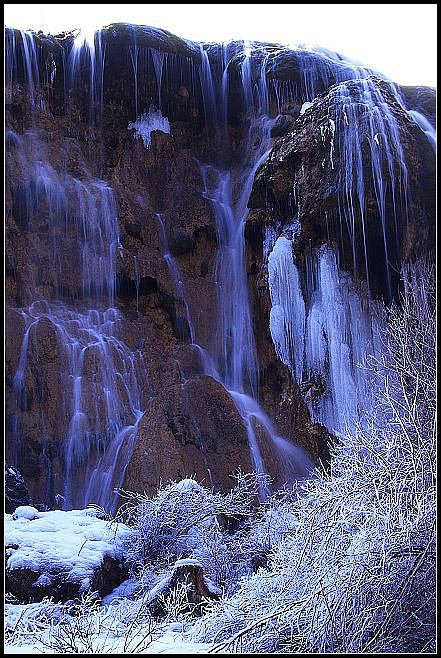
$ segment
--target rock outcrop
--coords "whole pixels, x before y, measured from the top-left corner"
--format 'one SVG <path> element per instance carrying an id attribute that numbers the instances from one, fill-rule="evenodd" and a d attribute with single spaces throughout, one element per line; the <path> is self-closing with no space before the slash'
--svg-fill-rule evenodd
<path id="1" fill-rule="evenodd" d="M 22 476 L 17 469 L 5 464 L 5 513 L 12 514 L 17 507 L 30 504 L 30 496 L 24 480 Z"/>
<path id="2" fill-rule="evenodd" d="M 388 256 L 394 279 L 393 286 L 396 294 L 401 262 L 432 251 L 435 243 L 433 202 L 435 157 L 429 141 L 392 94 L 388 84 L 371 76 L 367 92 L 365 81 L 352 81 L 336 84 L 318 96 L 291 125 L 288 134 L 277 136 L 273 150 L 257 172 L 250 202 L 251 211 L 247 221 L 247 235 L 257 259 L 263 243 L 265 226 L 274 226 L 277 222 L 287 226 L 296 217 L 301 228 L 295 242 L 296 261 L 301 264 L 310 251 L 323 243 L 333 243 L 338 247 L 342 268 L 365 281 L 368 273 L 373 295 L 387 298 L 384 255 L 379 247 L 388 238 Z M 382 116 L 376 123 L 372 116 L 372 108 L 366 101 L 367 94 L 377 94 L 383 103 Z M 387 144 L 388 112 L 399 133 L 396 145 Z M 376 166 L 384 179 L 391 177 L 389 184 L 380 193 L 376 177 Z M 351 213 L 352 223 L 342 221 L 346 210 Z M 384 203 L 384 217 L 380 220 L 379 203 Z M 426 88 L 426 96 L 434 100 L 434 94 Z M 360 188 L 364 198 L 356 198 Z M 373 163 L 373 148 L 378 161 Z M 404 189 L 405 199 L 398 198 Z"/>

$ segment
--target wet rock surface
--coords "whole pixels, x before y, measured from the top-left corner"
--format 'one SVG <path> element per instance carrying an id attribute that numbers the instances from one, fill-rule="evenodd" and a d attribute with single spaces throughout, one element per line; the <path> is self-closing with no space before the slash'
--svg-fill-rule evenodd
<path id="1" fill-rule="evenodd" d="M 228 391 L 204 372 L 199 350 L 190 344 L 189 313 L 192 319 L 197 342 L 203 349 L 213 348 L 218 317 L 217 259 L 219 236 L 198 163 L 208 161 L 213 152 L 221 152 L 227 166 L 235 166 L 244 138 L 246 120 L 242 98 L 239 61 L 244 44 L 230 44 L 230 99 L 225 130 L 216 131 L 206 115 L 199 82 L 202 48 L 159 29 L 116 24 L 101 32 L 101 47 L 106 48 L 106 71 L 102 91 L 102 107 L 96 99 L 90 119 L 88 71 L 72 84 L 70 96 L 63 87 L 64 58 L 70 56 L 74 35 L 37 36 L 36 49 L 43 100 L 32 109 L 23 62 L 7 85 L 6 112 L 6 337 L 7 456 L 22 470 L 34 501 L 51 504 L 63 494 L 65 442 L 70 420 L 60 393 L 65 383 L 65 356 L 55 324 L 42 316 L 30 331 L 20 396 L 16 379 L 27 323 L 21 310 L 36 300 L 61 300 L 80 313 L 89 303 L 83 291 L 76 224 L 72 196 L 76 187 L 102 179 L 115 191 L 119 240 L 115 253 L 116 290 L 113 302 L 120 314 L 117 336 L 141 357 L 136 367 L 142 391 L 142 411 L 136 444 L 124 477 L 124 488 L 153 492 L 160 482 L 192 475 L 222 490 L 230 487 L 229 475 L 238 467 L 252 469 L 245 425 Z M 285 227 L 297 213 L 302 228 L 295 249 L 300 264 L 310 249 L 328 241 L 338 243 L 343 264 L 351 272 L 352 245 L 348 235 L 326 217 L 339 207 L 341 157 L 339 134 L 334 138 L 331 167 L 329 134 L 321 139 L 330 115 L 342 101 L 331 68 L 316 89 L 322 92 L 302 114 L 300 98 L 281 98 L 281 116 L 272 128 L 273 148 L 256 174 L 245 231 L 247 277 L 260 372 L 259 401 L 285 437 L 292 437 L 317 460 L 327 460 L 329 436 L 324 428 L 311 422 L 302 391 L 276 356 L 269 331 L 270 303 L 266 268 L 262 253 L 265 228 L 279 222 Z M 397 104 L 386 86 L 380 87 L 399 125 L 412 188 L 408 222 L 399 227 L 399 247 L 393 255 L 394 261 L 430 250 L 434 234 L 434 159 L 424 135 Z M 265 48 L 258 45 L 250 66 L 253 73 L 265 65 L 271 84 L 301 83 L 304 73 L 320 61 L 320 53 L 302 53 L 267 44 Z M 49 209 L 42 179 L 40 194 L 28 166 L 32 144 L 39 144 L 59 183 L 70 179 L 65 203 Z M 375 197 L 367 160 L 365 164 L 367 241 L 376 293 L 382 295 L 384 274 L 374 251 L 382 237 L 375 216 Z M 96 355 L 88 353 L 83 364 L 85 423 L 102 431 L 104 413 L 93 391 L 100 378 Z M 149 150 L 128 129 L 128 123 L 158 100 L 170 122 L 170 134 L 153 131 Z M 407 99 L 415 98 L 428 117 L 433 112 L 433 94 L 426 90 L 404 89 Z M 283 479 L 279 463 L 261 435 L 261 448 L 272 476 Z M 166 242 L 186 291 L 187 309 L 165 256 Z M 159 88 L 152 53 L 166 58 L 169 73 Z M 221 69 L 223 50 L 214 43 L 205 49 L 215 72 Z M 355 249 L 359 263 L 364 248 L 358 215 L 355 219 Z M 138 89 L 133 74 L 134 47 L 139 48 Z M 387 231 L 395 231 L 387 197 Z M 53 60 L 57 73 L 51 82 L 46 71 Z M 61 278 L 55 264 L 60 262 L 69 264 Z M 294 187 L 300 203 L 292 203 Z M 269 104 L 276 113 L 274 93 Z M 232 148 L 223 150 L 226 140 Z"/>
<path id="2" fill-rule="evenodd" d="M 296 217 L 301 228 L 295 243 L 295 253 L 298 264 L 315 247 L 325 243 L 334 243 L 339 250 L 342 268 L 354 274 L 354 278 L 366 279 L 366 254 L 369 267 L 369 277 L 375 295 L 388 297 L 384 287 L 386 273 L 378 245 L 384 242 L 383 229 L 390 240 L 389 257 L 397 277 L 400 262 L 431 251 L 434 245 L 433 170 L 435 159 L 429 143 L 420 130 L 392 95 L 387 84 L 372 77 L 372 82 L 398 125 L 402 152 L 389 154 L 384 144 L 379 147 L 383 177 L 388 167 L 393 169 L 392 176 L 400 177 L 400 168 L 405 161 L 408 175 L 408 198 L 396 218 L 394 205 L 400 202 L 385 190 L 385 228 L 378 218 L 378 197 L 372 164 L 369 107 L 363 100 L 363 83 L 356 81 L 337 84 L 316 97 L 292 125 L 289 133 L 277 138 L 270 154 L 257 172 L 250 202 L 251 211 L 248 218 L 246 231 L 257 254 L 263 242 L 264 227 L 280 222 L 287 225 Z M 344 200 L 346 180 L 344 172 L 348 171 L 347 155 L 352 146 L 341 132 L 346 128 L 331 117 L 345 117 L 344 105 L 349 98 L 353 98 L 358 134 L 357 138 L 362 145 L 359 174 L 364 191 L 365 206 L 362 213 L 355 202 L 353 208 L 353 227 L 339 222 L 337 216 L 350 201 L 349 197 Z M 433 102 L 433 95 L 427 90 L 428 106 Z M 396 233 L 396 242 L 391 238 Z"/>

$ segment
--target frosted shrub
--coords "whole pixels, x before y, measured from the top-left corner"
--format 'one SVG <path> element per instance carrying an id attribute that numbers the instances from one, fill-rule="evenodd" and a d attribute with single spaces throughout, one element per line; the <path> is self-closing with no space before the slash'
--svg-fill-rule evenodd
<path id="1" fill-rule="evenodd" d="M 231 594 L 237 588 L 237 584 L 241 577 L 251 571 L 253 552 L 249 544 L 247 530 L 240 530 L 232 534 L 227 533 L 222 531 L 217 523 L 213 523 L 205 529 L 201 529 L 197 537 L 192 555 L 202 566 L 206 575 L 219 587 L 226 593 Z"/>
<path id="2" fill-rule="evenodd" d="M 15 604 L 7 602 L 5 606 L 5 645 L 28 643 L 32 643 L 39 632 L 45 630 L 53 624 L 59 622 L 63 615 L 63 606 L 52 602 L 52 600 L 45 598 L 40 603 L 24 604 Z"/>
<path id="3" fill-rule="evenodd" d="M 6 641 L 9 646 L 25 644 L 31 644 L 44 652 L 45 648 L 55 653 L 139 653 L 148 647 L 164 630 L 164 624 L 161 624 L 150 615 L 144 600 L 132 601 L 126 599 L 113 601 L 108 607 L 103 607 L 95 594 L 89 593 L 76 600 L 63 604 L 55 604 L 48 600 L 34 604 L 10 607 L 6 612 Z"/>
<path id="4" fill-rule="evenodd" d="M 270 554 L 268 568 L 242 580 L 240 588 L 233 596 L 212 607 L 194 627 L 193 637 L 217 643 L 212 652 L 365 653 L 434 651 L 435 538 L 434 531 L 435 507 L 435 324 L 433 271 L 427 264 L 418 263 L 403 270 L 403 298 L 401 306 L 385 310 L 387 322 L 382 338 L 384 345 L 381 360 L 371 359 L 368 366 L 377 384 L 376 402 L 371 415 L 361 425 L 352 427 L 333 454 L 330 474 L 303 483 L 301 492 L 292 496 L 289 530 Z M 280 508 L 280 517 L 285 516 L 286 510 Z"/>
<path id="5" fill-rule="evenodd" d="M 141 494 L 122 492 L 122 496 L 128 499 L 121 507 L 116 520 L 122 520 L 133 530 L 126 541 L 126 557 L 134 575 L 139 575 L 145 566 L 150 564 L 165 565 L 182 556 L 189 557 L 207 534 L 213 533 L 213 541 L 219 532 L 219 515 L 244 521 L 253 515 L 259 487 L 267 484 L 267 476 L 245 475 L 239 473 L 236 477 L 236 484 L 227 495 L 209 490 L 192 479 L 188 479 L 172 483 L 160 489 L 154 497 Z"/>

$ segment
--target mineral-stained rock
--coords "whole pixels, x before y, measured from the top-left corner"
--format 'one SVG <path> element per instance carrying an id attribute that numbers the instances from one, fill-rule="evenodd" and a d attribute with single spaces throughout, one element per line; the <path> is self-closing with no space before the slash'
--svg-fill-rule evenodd
<path id="1" fill-rule="evenodd" d="M 164 391 L 156 396 L 140 423 L 137 442 L 131 462 L 126 473 L 124 489 L 154 493 L 160 483 L 196 475 L 197 480 L 221 490 L 228 491 L 231 487 L 231 475 L 240 466 L 244 472 L 252 470 L 248 447 L 246 428 L 232 398 L 222 385 L 210 377 L 201 375 L 194 377 L 183 384 L 170 383 Z"/>
<path id="2" fill-rule="evenodd" d="M 352 273 L 354 266 L 353 255 L 355 251 L 358 268 L 354 275 L 366 278 L 366 253 L 368 257 L 370 282 L 375 295 L 384 297 L 386 276 L 384 258 L 377 246 L 383 242 L 383 227 L 379 217 L 373 170 L 369 147 L 373 137 L 370 133 L 369 105 L 362 102 L 363 82 L 351 81 L 332 86 L 325 92 L 315 98 L 306 111 L 298 117 L 287 134 L 277 139 L 267 159 L 257 171 L 249 204 L 252 209 L 247 220 L 247 234 L 254 250 L 261 250 L 264 226 L 279 221 L 287 224 L 297 215 L 301 229 L 295 241 L 295 252 L 300 264 L 312 248 L 331 241 L 339 248 L 341 259 L 341 267 Z M 434 154 L 429 142 L 422 132 L 396 100 L 386 83 L 371 76 L 370 83 L 382 97 L 398 126 L 403 153 L 387 156 L 387 150 L 380 145 L 378 149 L 383 167 L 393 167 L 393 176 L 399 177 L 402 164 L 407 166 L 407 201 L 396 218 L 395 213 L 398 200 L 389 193 L 385 195 L 385 229 L 389 239 L 389 260 L 398 273 L 400 260 L 412 258 L 433 249 L 434 237 L 433 180 Z M 329 116 L 344 117 L 345 93 L 341 93 L 342 85 L 351 97 L 357 112 L 357 138 L 362 146 L 362 171 L 355 170 L 355 162 L 346 163 L 345 140 L 341 132 L 346 126 L 334 125 L 335 135 L 330 131 Z M 362 176 L 366 204 L 363 217 L 354 203 L 354 226 L 350 231 L 344 220 L 340 225 L 335 216 L 343 213 L 349 197 L 345 197 L 345 181 L 353 179 L 356 186 L 357 176 Z M 387 161 L 387 157 L 393 158 L 393 162 Z"/>

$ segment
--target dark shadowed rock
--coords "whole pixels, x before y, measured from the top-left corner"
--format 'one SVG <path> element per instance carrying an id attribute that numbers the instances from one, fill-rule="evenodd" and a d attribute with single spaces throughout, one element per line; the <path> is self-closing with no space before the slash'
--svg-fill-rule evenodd
<path id="1" fill-rule="evenodd" d="M 18 506 L 29 505 L 31 501 L 25 482 L 23 478 L 17 469 L 5 464 L 5 512 L 11 515 Z"/>
<path id="2" fill-rule="evenodd" d="M 41 601 L 47 597 L 51 598 L 55 601 L 64 602 L 77 597 L 84 591 L 80 582 L 68 581 L 65 573 L 42 574 L 29 568 L 24 569 L 7 569 L 5 582 L 7 591 L 17 598 L 20 602 L 27 603 Z M 97 591 L 102 598 L 107 595 L 127 578 L 127 573 L 123 568 L 120 561 L 106 556 L 100 567 L 94 570 L 90 583 L 89 591 Z M 14 546 L 7 546 L 6 551 L 14 550 Z"/>
<path id="3" fill-rule="evenodd" d="M 175 256 L 180 255 L 191 252 L 194 247 L 194 242 L 190 236 L 186 235 L 179 235 L 171 241 L 170 246 L 170 250 L 171 254 Z"/>

